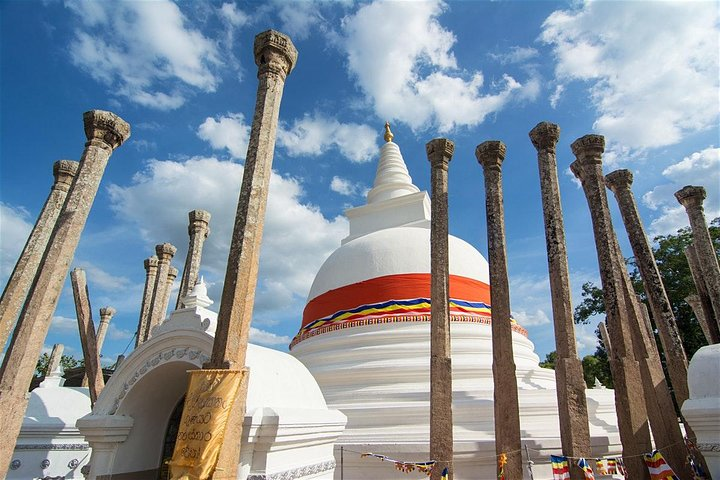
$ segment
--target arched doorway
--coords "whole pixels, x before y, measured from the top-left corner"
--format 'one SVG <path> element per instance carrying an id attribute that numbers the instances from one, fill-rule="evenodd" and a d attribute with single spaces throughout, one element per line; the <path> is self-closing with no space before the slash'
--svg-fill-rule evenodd
<path id="1" fill-rule="evenodd" d="M 161 462 L 158 471 L 158 480 L 169 480 L 170 478 L 169 464 L 168 463 L 171 459 L 173 454 L 177 438 L 177 434 L 179 429 L 184 407 L 185 396 L 183 396 L 176 405 L 168 421 L 162 449 Z"/>

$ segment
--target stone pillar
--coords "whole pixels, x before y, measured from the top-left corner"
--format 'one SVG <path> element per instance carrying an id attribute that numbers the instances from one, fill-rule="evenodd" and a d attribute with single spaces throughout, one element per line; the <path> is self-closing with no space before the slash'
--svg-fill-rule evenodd
<path id="1" fill-rule="evenodd" d="M 61 364 L 62 356 L 64 349 L 64 344 L 54 344 L 50 355 L 47 367 L 46 366 L 45 376 L 48 376 L 59 368 Z"/>
<path id="2" fill-rule="evenodd" d="M 529 132 L 530 139 L 537 150 L 547 249 L 557 360 L 555 369 L 562 449 L 564 455 L 576 458 L 591 458 L 591 452 L 587 405 L 582 365 L 577 355 L 576 341 L 572 308 L 568 261 L 557 170 L 556 145 L 559 139 L 560 129 L 556 124 L 541 122 Z M 571 462 L 570 475 L 573 480 L 583 480 L 585 476 L 581 468 L 577 466 L 577 462 Z"/>
<path id="3" fill-rule="evenodd" d="M 78 167 L 78 162 L 67 160 L 59 160 L 53 164 L 54 181 L 49 195 L 42 209 L 0 298 L 0 349 L 4 348 L 36 273 L 49 238 L 65 200 Z"/>
<path id="4" fill-rule="evenodd" d="M 158 325 L 164 320 L 167 309 L 167 286 L 168 276 L 170 269 L 170 263 L 176 251 L 176 247 L 169 243 L 156 245 L 156 254 L 158 259 L 158 263 L 149 317 L 143 339 L 143 341 L 147 341 L 150 337 L 153 328 Z"/>
<path id="5" fill-rule="evenodd" d="M 693 235 L 693 243 L 698 260 L 699 267 L 706 284 L 716 323 L 720 324 L 720 267 L 718 263 L 718 258 L 711 239 L 705 218 L 703 204 L 706 194 L 705 188 L 699 186 L 686 186 L 675 193 L 677 200 L 683 205 L 688 215 Z"/>
<path id="6" fill-rule="evenodd" d="M 686 247 L 684 251 L 697 293 L 700 300 L 700 304 L 708 325 L 709 331 L 720 330 L 720 320 L 716 319 L 705 279 L 701 270 L 700 263 L 694 243 L 692 243 Z"/>
<path id="7" fill-rule="evenodd" d="M 577 159 L 570 167 L 575 176 L 581 181 L 587 200 L 592 220 L 607 319 L 608 332 L 612 343 L 612 353 L 609 357 L 615 392 L 615 402 L 618 419 L 618 425 L 629 477 L 636 479 L 648 479 L 649 475 L 641 455 L 652 450 L 639 366 L 634 357 L 629 322 L 622 284 L 621 269 L 615 247 L 616 241 L 610 215 L 602 171 L 602 154 L 604 150 L 604 137 L 597 135 L 587 135 L 576 140 L 571 147 Z"/>
<path id="8" fill-rule="evenodd" d="M 104 381 L 94 323 L 92 317 L 92 311 L 89 300 L 89 296 L 86 278 L 85 271 L 77 268 L 71 272 L 71 279 L 72 287 L 85 366 L 85 376 L 88 381 L 88 385 L 90 392 L 91 406 L 95 403 L 104 386 Z"/>
<path id="9" fill-rule="evenodd" d="M 505 478 L 518 479 L 523 477 L 517 379 L 513 353 L 510 299 L 505 240 L 504 214 L 501 165 L 505 157 L 506 147 L 501 141 L 487 141 L 477 146 L 475 154 L 484 171 L 491 298 L 494 395 L 494 418 L 496 455 L 507 454 L 507 462 L 505 469 Z"/>
<path id="10" fill-rule="evenodd" d="M 231 242 L 212 355 L 205 368 L 244 369 L 259 265 L 259 257 L 280 105 L 285 79 L 297 61 L 297 51 L 289 37 L 272 30 L 257 34 L 254 45 L 254 55 L 258 70 L 258 85 L 257 98 Z M 236 479 L 242 426 L 245 409 L 246 394 L 240 393 L 231 412 L 222 449 L 213 479 Z"/>
<path id="11" fill-rule="evenodd" d="M 633 252 L 636 264 L 642 277 L 644 289 L 647 296 L 655 323 L 659 331 L 663 349 L 666 354 L 666 364 L 673 387 L 678 405 L 682 405 L 689 395 L 687 384 L 687 359 L 672 308 L 668 298 L 650 245 L 644 230 L 631 187 L 633 179 L 633 175 L 631 171 L 624 169 L 609 173 L 605 178 L 606 184 L 616 197 Z"/>
<path id="12" fill-rule="evenodd" d="M 99 355 L 102 356 L 102 348 L 104 341 L 111 319 L 115 315 L 116 311 L 113 307 L 107 306 L 100 309 L 100 320 L 97 332 L 97 350 Z"/>
<path id="13" fill-rule="evenodd" d="M 454 478 L 453 459 L 452 375 L 449 300 L 448 206 L 448 168 L 454 152 L 454 142 L 443 138 L 438 138 L 426 143 L 426 152 L 431 165 L 431 328 L 430 337 L 431 352 L 430 367 L 430 458 L 437 462 L 431 473 L 432 480 L 440 480 L 443 469 L 448 468 L 450 480 Z"/>
<path id="14" fill-rule="evenodd" d="M 178 269 L 170 265 L 166 282 L 166 292 L 164 296 L 164 300 L 165 304 L 163 311 L 164 312 L 168 311 L 167 310 L 171 294 L 173 284 L 179 273 Z M 164 321 L 164 315 L 163 318 Z"/>
<path id="15" fill-rule="evenodd" d="M 599 322 L 598 327 L 608 358 L 612 357 L 612 346 L 608 330 L 605 322 Z"/>
<path id="16" fill-rule="evenodd" d="M 209 212 L 202 210 L 194 210 L 188 213 L 189 219 L 188 231 L 189 237 L 189 244 L 176 304 L 176 310 L 184 307 L 182 300 L 194 287 L 197 282 L 201 260 L 203 245 L 210 232 L 209 223 L 211 216 Z"/>
<path id="17" fill-rule="evenodd" d="M 720 332 L 717 331 L 717 328 L 713 330 L 711 325 L 707 320 L 699 294 L 692 294 L 684 298 L 686 302 L 691 307 L 702 330 L 708 344 L 720 343 Z"/>
<path id="18" fill-rule="evenodd" d="M 0 447 L 0 475 L 8 469 L 27 403 L 26 394 L 69 268 L 107 163 L 114 149 L 121 145 L 130 135 L 130 126 L 112 112 L 93 110 L 84 114 L 85 133 L 88 140 L 81 158 L 76 175 L 48 242 L 37 274 L 33 282 L 15 328 L 11 342 L 6 352 L 0 372 L 0 409 L 6 417 L 5 426 L 5 440 Z"/>
<path id="19" fill-rule="evenodd" d="M 158 262 L 158 257 L 154 255 L 144 260 L 144 267 L 146 271 L 146 278 L 141 305 L 140 313 L 136 335 L 135 349 L 138 347 L 147 340 L 147 333 L 155 284 L 157 276 Z"/>

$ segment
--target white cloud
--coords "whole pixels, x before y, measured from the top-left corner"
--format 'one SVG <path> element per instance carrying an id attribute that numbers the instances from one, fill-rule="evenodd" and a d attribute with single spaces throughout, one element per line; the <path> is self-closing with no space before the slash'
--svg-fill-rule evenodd
<path id="1" fill-rule="evenodd" d="M 591 101 L 598 115 L 593 127 L 612 141 L 633 148 L 649 148 L 674 144 L 690 133 L 710 128 L 717 119 L 718 65 L 718 9 L 713 2 L 592 2 L 583 2 L 580 9 L 555 11 L 544 22 L 541 40 L 552 46 L 557 63 L 555 69 L 556 79 L 561 84 L 577 80 L 588 82 Z"/>
<path id="2" fill-rule="evenodd" d="M 250 327 L 250 341 L 257 344 L 269 346 L 283 345 L 287 345 L 291 342 L 291 338 L 287 336 L 280 336 L 270 332 L 258 329 L 254 327 Z"/>
<path id="3" fill-rule="evenodd" d="M 11 274 L 33 227 L 29 220 L 30 215 L 28 211 L 21 207 L 16 207 L 0 202 L 0 239 L 0 284 L 4 285 Z"/>
<path id="4" fill-rule="evenodd" d="M 250 126 L 245 123 L 243 114 L 239 113 L 228 113 L 227 116 L 220 116 L 216 118 L 208 117 L 198 128 L 197 135 L 202 139 L 208 141 L 213 148 L 218 150 L 227 149 L 233 158 L 244 159 L 246 155 L 250 132 Z"/>
<path id="5" fill-rule="evenodd" d="M 174 2 L 167 0 L 148 2 L 92 2 L 77 0 L 70 0 L 65 4 L 78 15 L 83 23 L 83 28 L 77 30 L 69 48 L 72 61 L 98 81 L 106 85 L 110 92 L 144 106 L 165 110 L 176 109 L 184 103 L 189 90 L 196 89 L 206 92 L 215 91 L 219 80 L 215 72 L 222 64 L 215 42 L 204 36 L 200 31 L 189 26 L 189 21 Z"/>
<path id="6" fill-rule="evenodd" d="M 333 191 L 342 195 L 349 196 L 353 196 L 366 191 L 366 188 L 362 184 L 349 181 L 349 180 L 336 176 L 334 176 L 331 181 L 330 188 Z"/>
<path id="7" fill-rule="evenodd" d="M 220 16 L 226 21 L 235 27 L 242 27 L 246 25 L 249 21 L 249 16 L 245 13 L 237 8 L 237 5 L 233 3 L 224 3 L 220 9 Z"/>
<path id="8" fill-rule="evenodd" d="M 496 54 L 494 53 L 489 54 L 490 57 L 498 61 L 502 64 L 518 63 L 522 63 L 532 58 L 538 57 L 539 53 L 537 49 L 530 47 L 511 46 L 508 52 Z"/>
<path id="9" fill-rule="evenodd" d="M 306 115 L 301 119 L 295 120 L 291 126 L 282 125 L 278 132 L 277 140 L 279 146 L 284 147 L 290 156 L 315 155 L 321 155 L 332 148 L 337 148 L 341 154 L 353 162 L 362 163 L 370 161 L 378 151 L 376 140 L 379 132 L 367 125 L 352 123 L 342 123 L 332 118 L 326 118 L 317 114 L 313 116 Z"/>
<path id="10" fill-rule="evenodd" d="M 116 324 L 111 321 L 108 327 L 107 334 L 107 338 L 113 340 L 129 340 L 134 336 L 135 332 L 120 328 Z"/>
<path id="11" fill-rule="evenodd" d="M 536 309 L 535 312 L 528 312 L 524 310 L 514 311 L 512 313 L 513 318 L 521 325 L 524 327 L 545 325 L 551 323 L 550 319 L 544 311 L 540 309 Z"/>
<path id="12" fill-rule="evenodd" d="M 456 40 L 452 32 L 442 27 L 438 20 L 445 7 L 442 1 L 402 2 L 377 0 L 360 8 L 353 16 L 346 17 L 343 23 L 344 39 L 342 43 L 348 55 L 348 68 L 360 87 L 367 94 L 380 118 L 400 120 L 416 130 L 436 126 L 442 134 L 458 126 L 472 126 L 481 123 L 487 115 L 502 109 L 507 102 L 514 98 L 534 98 L 539 91 L 539 82 L 534 78 L 525 85 L 505 74 L 500 81 L 485 86 L 483 74 L 478 71 L 467 73 L 460 72 L 452 48 Z"/>
<path id="13" fill-rule="evenodd" d="M 201 270 L 210 284 L 223 280 L 243 170 L 241 165 L 212 158 L 195 157 L 182 162 L 151 160 L 144 171 L 136 173 L 130 186 L 110 185 L 109 191 L 113 209 L 120 218 L 139 230 L 149 246 L 168 241 L 179 248 L 173 263 L 180 267 L 187 244 L 187 211 L 199 208 L 209 211 L 212 215 L 210 225 L 211 233 L 204 246 Z M 341 238 L 347 235 L 347 221 L 341 217 L 326 219 L 317 207 L 302 203 L 303 193 L 301 184 L 295 179 L 282 177 L 272 172 L 260 260 L 260 269 L 255 312 L 256 319 L 290 307 L 301 307 L 316 273 L 325 258 L 339 245 Z"/>
<path id="14" fill-rule="evenodd" d="M 83 270 L 86 272 L 88 288 L 91 292 L 96 289 L 100 290 L 111 291 L 121 290 L 126 291 L 131 284 L 131 281 L 127 278 L 110 274 L 94 264 L 89 262 L 80 260 L 76 262 L 73 268 L 78 268 Z"/>
<path id="15" fill-rule="evenodd" d="M 687 185 L 703 186 L 708 194 L 704 203 L 705 215 L 708 222 L 720 215 L 720 148 L 710 147 L 699 152 L 695 152 L 677 163 L 666 168 L 662 173 L 668 182 L 656 187 L 642 196 L 642 201 L 647 207 L 659 211 L 660 215 L 651 222 L 648 234 L 652 237 L 659 235 L 674 233 L 679 229 L 688 226 L 689 222 L 686 211 L 676 200 L 674 193 Z"/>
<path id="16" fill-rule="evenodd" d="M 319 2 L 308 1 L 294 2 L 289 2 L 283 0 L 274 2 L 278 9 L 277 14 L 281 23 L 281 31 L 288 35 L 295 40 L 304 40 L 309 36 L 313 29 L 317 27 L 322 21 L 322 17 L 319 10 Z"/>
<path id="17" fill-rule="evenodd" d="M 51 323 L 50 328 L 54 333 L 63 335 L 70 334 L 79 334 L 79 329 L 77 319 L 60 316 L 53 316 Z"/>

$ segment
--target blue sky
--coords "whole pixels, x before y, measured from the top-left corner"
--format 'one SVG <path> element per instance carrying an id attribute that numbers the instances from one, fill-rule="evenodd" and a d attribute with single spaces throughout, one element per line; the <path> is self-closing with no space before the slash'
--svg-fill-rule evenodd
<path id="1" fill-rule="evenodd" d="M 718 132 L 718 11 L 716 2 L 345 2 L 204 2 L 93 2 L 45 0 L 1 3 L 0 163 L 0 281 L 5 282 L 49 191 L 53 161 L 79 158 L 84 142 L 82 112 L 92 109 L 112 110 L 132 125 L 132 136 L 111 158 L 73 263 L 86 270 L 96 322 L 100 306 L 117 308 L 102 355 L 108 363 L 125 350 L 135 330 L 145 274 L 142 264 L 158 243 L 171 242 L 179 248 L 173 263 L 181 271 L 187 247 L 187 211 L 202 207 L 213 214 L 202 267 L 213 300 L 219 300 L 257 86 L 251 43 L 256 33 L 273 27 L 290 35 L 299 51 L 298 63 L 285 85 L 261 258 L 259 281 L 251 340 L 283 350 L 300 325 L 305 298 L 318 268 L 348 232 L 344 209 L 362 204 L 373 181 L 384 121 L 389 120 L 415 184 L 427 191 L 430 173 L 424 143 L 441 135 L 457 144 L 450 168 L 450 231 L 487 254 L 483 179 L 474 154 L 475 145 L 490 139 L 505 141 L 508 153 L 503 168 L 508 257 L 513 315 L 527 328 L 541 358 L 554 348 L 536 153 L 527 134 L 539 121 L 552 121 L 562 127 L 557 156 L 575 305 L 583 282 L 599 280 L 590 219 L 584 195 L 567 168 L 574 159 L 568 145 L 587 132 L 606 135 L 605 173 L 625 167 L 635 172 L 634 191 L 645 226 L 652 235 L 670 233 L 689 222 L 672 194 L 686 184 L 705 185 L 707 219 L 720 215 L 720 154 Z M 66 353 L 81 356 L 69 278 L 45 344 L 65 343 Z M 577 330 L 581 355 L 595 349 L 594 325 Z M 631 254 L 615 202 L 610 198 L 616 229 L 626 256 Z"/>

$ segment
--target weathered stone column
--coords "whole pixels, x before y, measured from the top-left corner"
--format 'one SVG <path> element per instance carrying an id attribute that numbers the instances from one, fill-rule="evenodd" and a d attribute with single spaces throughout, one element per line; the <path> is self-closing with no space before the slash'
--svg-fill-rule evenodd
<path id="1" fill-rule="evenodd" d="M 616 197 L 637 265 L 642 278 L 644 287 L 656 325 L 659 330 L 664 352 L 666 352 L 666 363 L 678 405 L 682 405 L 689 395 L 687 384 L 687 367 L 688 363 L 672 308 L 664 287 L 652 250 L 644 230 L 631 187 L 633 179 L 633 175 L 631 171 L 624 169 L 609 173 L 605 178 L 606 184 Z"/>
<path id="2" fill-rule="evenodd" d="M 151 302 L 149 318 L 144 335 L 143 341 L 147 341 L 150 337 L 153 328 L 161 323 L 165 318 L 167 307 L 167 282 L 170 269 L 170 263 L 176 251 L 176 247 L 169 243 L 156 245 L 156 254 L 158 259 L 158 263 L 153 294 Z"/>
<path id="3" fill-rule="evenodd" d="M 436 138 L 426 144 L 427 157 L 431 165 L 431 314 L 430 348 L 431 352 L 430 367 L 430 457 L 437 462 L 431 473 L 432 480 L 440 480 L 442 471 L 447 467 L 450 480 L 454 479 L 453 458 L 452 374 L 449 299 L 448 205 L 448 168 L 454 152 L 454 142 L 443 138 Z"/>
<path id="4" fill-rule="evenodd" d="M 285 79 L 296 63 L 297 51 L 289 37 L 272 30 L 257 34 L 254 45 L 254 55 L 258 70 L 258 87 L 256 103 L 231 243 L 211 361 L 204 368 L 244 369 L 257 280 L 260 250 L 280 105 Z M 214 479 L 236 479 L 239 452 L 246 398 L 246 387 L 238 395 L 230 416 Z"/>
<path id="5" fill-rule="evenodd" d="M 167 311 L 171 294 L 172 287 L 176 278 L 177 278 L 179 272 L 177 268 L 170 266 L 168 272 L 165 288 L 166 288 L 166 292 L 164 296 L 164 301 L 165 305 L 163 311 L 164 312 L 163 319 L 164 321 L 164 316 Z"/>
<path id="6" fill-rule="evenodd" d="M 188 213 L 189 219 L 188 231 L 189 237 L 189 244 L 179 290 L 175 310 L 183 308 L 182 299 L 193 289 L 198 278 L 203 246 L 210 232 L 209 223 L 211 216 L 209 212 L 202 210 L 193 210 Z"/>
<path id="7" fill-rule="evenodd" d="M 557 125 L 547 122 L 541 122 L 529 132 L 530 139 L 537 150 L 546 239 L 557 358 L 555 369 L 562 449 L 564 455 L 576 458 L 590 458 L 591 452 L 586 396 L 582 365 L 577 355 L 576 341 L 572 308 L 570 280 L 558 177 L 557 173 L 556 146 L 561 131 Z M 570 475 L 573 480 L 583 480 L 585 476 L 581 468 L 574 461 L 570 463 Z"/>
<path id="8" fill-rule="evenodd" d="M 612 345 L 607 327 L 605 322 L 599 322 L 598 327 L 608 358 L 612 357 Z"/>
<path id="9" fill-rule="evenodd" d="M 711 328 L 713 325 L 707 321 L 707 318 L 705 314 L 700 296 L 696 294 L 692 294 L 684 298 L 686 302 L 691 307 L 702 330 L 708 344 L 720 343 L 720 332 Z"/>
<path id="10" fill-rule="evenodd" d="M 622 284 L 621 269 L 615 250 L 615 239 L 607 199 L 602 171 L 602 154 L 604 150 L 604 137 L 597 135 L 587 135 L 576 140 L 571 147 L 577 159 L 570 167 L 575 176 L 580 180 L 587 199 L 592 220 L 607 319 L 608 330 L 612 344 L 609 360 L 613 377 L 618 425 L 629 477 L 636 479 L 648 479 L 649 475 L 641 455 L 652 450 L 643 391 L 638 362 L 635 360 Z"/>
<path id="11" fill-rule="evenodd" d="M 155 286 L 159 261 L 157 256 L 154 255 L 144 260 L 144 267 L 146 271 L 146 279 L 143 294 L 136 336 L 135 348 L 138 347 L 147 340 L 147 332 Z"/>
<path id="12" fill-rule="evenodd" d="M 95 327 L 93 322 L 85 271 L 77 268 L 71 272 L 71 279 L 72 287 L 85 366 L 85 377 L 87 378 L 90 394 L 91 406 L 95 403 L 104 386 L 104 382 Z"/>
<path id="13" fill-rule="evenodd" d="M 523 477 L 517 379 L 513 353 L 511 317 L 505 238 L 504 213 L 501 166 L 505 157 L 506 147 L 501 141 L 487 141 L 477 146 L 475 154 L 484 171 L 491 298 L 494 395 L 494 419 L 496 454 L 507 454 L 505 476 L 509 479 L 519 479 Z"/>
<path id="14" fill-rule="evenodd" d="M 88 140 L 81 158 L 76 175 L 48 242 L 37 274 L 34 279 L 16 325 L 10 345 L 6 352 L 0 372 L 0 409 L 6 417 L 4 433 L 6 440 L 0 447 L 0 475 L 8 469 L 27 403 L 26 394 L 66 277 L 71 262 L 100 183 L 107 162 L 114 149 L 121 145 L 130 135 L 130 126 L 113 113 L 99 110 L 92 110 L 84 114 L 85 133 Z"/>
<path id="15" fill-rule="evenodd" d="M 683 205 L 688 215 L 693 235 L 693 243 L 699 262 L 700 270 L 705 281 L 713 311 L 715 322 L 720 325 L 720 266 L 709 232 L 704 213 L 703 203 L 707 193 L 702 186 L 686 186 L 675 193 L 677 200 Z"/>
<path id="16" fill-rule="evenodd" d="M 64 344 L 54 344 L 50 355 L 47 367 L 46 366 L 45 376 L 49 376 L 53 372 L 59 368 L 61 364 L 62 356 L 64 349 Z"/>
<path id="17" fill-rule="evenodd" d="M 700 267 L 696 249 L 693 242 L 684 249 L 684 251 L 693 280 L 703 313 L 704 313 L 710 331 L 720 330 L 720 320 L 716 319 L 708 291 L 706 282 Z"/>
<path id="18" fill-rule="evenodd" d="M 0 298 L 0 349 L 6 345 L 11 330 L 16 321 L 36 273 L 49 238 L 65 200 L 73 179 L 77 171 L 78 162 L 67 160 L 59 160 L 53 164 L 54 181 L 49 195 L 42 209 Z"/>
<path id="19" fill-rule="evenodd" d="M 102 348 L 109 324 L 116 312 L 115 308 L 107 306 L 100 309 L 100 321 L 98 326 L 97 335 L 97 350 L 99 355 L 102 356 Z"/>

